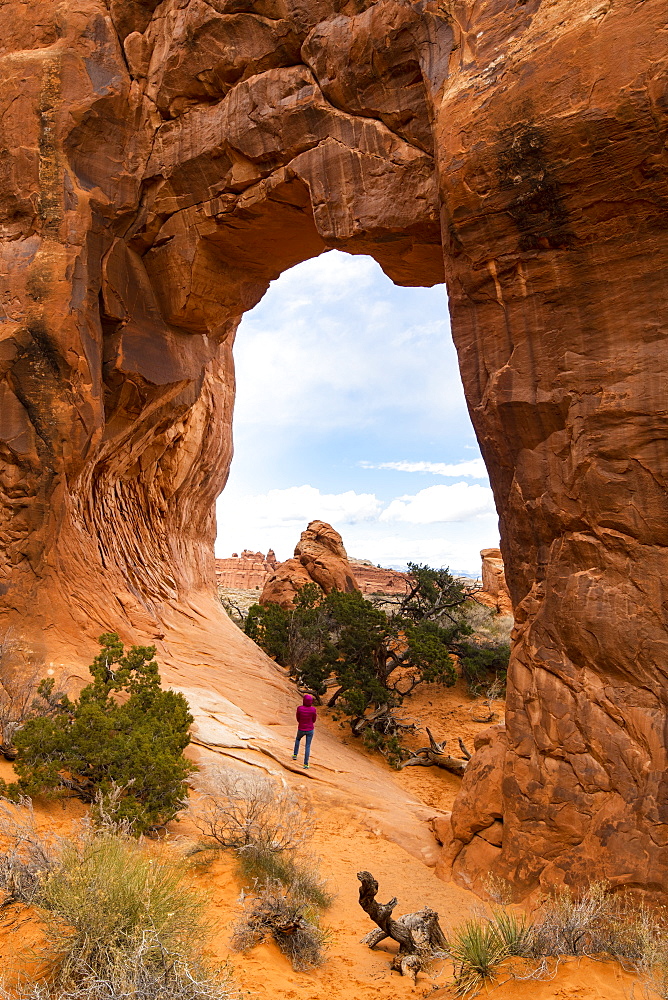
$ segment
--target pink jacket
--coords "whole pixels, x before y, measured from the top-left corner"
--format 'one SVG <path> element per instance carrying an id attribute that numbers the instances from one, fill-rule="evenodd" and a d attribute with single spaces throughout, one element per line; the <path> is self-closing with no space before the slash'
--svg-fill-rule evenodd
<path id="1" fill-rule="evenodd" d="M 313 696 L 306 694 L 303 699 L 303 705 L 299 706 L 296 711 L 296 716 L 298 724 L 298 730 L 302 732 L 308 732 L 313 731 L 315 722 L 317 717 L 317 711 L 313 703 Z"/>

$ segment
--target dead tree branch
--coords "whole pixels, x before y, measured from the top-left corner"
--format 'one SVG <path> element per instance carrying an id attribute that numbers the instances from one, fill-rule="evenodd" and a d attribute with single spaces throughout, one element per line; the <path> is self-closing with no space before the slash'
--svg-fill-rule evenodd
<path id="1" fill-rule="evenodd" d="M 436 741 L 427 727 L 427 732 L 430 742 L 430 746 L 417 749 L 410 758 L 401 764 L 400 768 L 413 765 L 422 766 L 437 766 L 460 776 L 464 774 L 471 755 L 460 738 L 459 744 L 465 759 L 453 757 L 445 753 L 446 740 L 440 743 Z"/>
<path id="2" fill-rule="evenodd" d="M 393 957 L 392 968 L 404 975 L 410 975 L 416 981 L 417 974 L 434 958 L 444 957 L 447 947 L 447 942 L 439 922 L 438 913 L 429 907 L 394 919 L 392 912 L 398 901 L 396 897 L 384 905 L 377 902 L 378 883 L 369 871 L 361 871 L 356 874 L 360 882 L 359 897 L 360 905 L 379 928 L 368 933 L 361 941 L 372 948 L 388 937 L 399 943 L 399 952 Z"/>

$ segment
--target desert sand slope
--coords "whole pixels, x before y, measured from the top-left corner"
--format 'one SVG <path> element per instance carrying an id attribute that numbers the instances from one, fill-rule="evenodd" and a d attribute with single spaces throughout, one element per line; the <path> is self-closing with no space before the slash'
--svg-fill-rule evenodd
<path id="1" fill-rule="evenodd" d="M 210 623 L 213 613 L 209 602 L 204 600 L 201 609 L 194 607 L 191 621 L 182 617 L 169 632 L 169 643 L 164 643 L 157 653 L 164 682 L 184 693 L 195 717 L 193 742 L 203 762 L 217 759 L 250 764 L 308 790 L 312 798 L 330 806 L 346 803 L 355 809 L 360 823 L 391 838 L 413 855 L 431 866 L 436 862 L 438 847 L 426 823 L 438 811 L 401 786 L 387 766 L 343 743 L 333 727 L 320 726 L 312 750 L 312 767 L 307 773 L 291 759 L 295 728 L 295 709 L 301 700 L 285 673 L 231 622 L 221 610 L 214 609 L 220 623 L 219 646 L 212 647 Z M 199 628 L 198 610 L 207 628 Z"/>
<path id="2" fill-rule="evenodd" d="M 395 775 L 379 757 L 361 752 L 337 725 L 322 717 L 313 747 L 313 769 L 305 772 L 291 761 L 296 691 L 283 672 L 234 626 L 214 602 L 203 598 L 201 605 L 191 605 L 188 615 L 175 615 L 165 640 L 157 640 L 157 656 L 164 682 L 185 693 L 195 717 L 192 754 L 201 765 L 214 762 L 255 768 L 287 781 L 314 809 L 314 851 L 321 857 L 321 870 L 337 898 L 324 920 L 331 930 L 329 959 L 323 967 L 309 973 L 296 973 L 273 944 L 260 945 L 244 956 L 233 953 L 228 942 L 240 909 L 240 886 L 231 857 L 222 856 L 198 877 L 205 891 L 213 929 L 212 941 L 204 947 L 214 959 L 229 962 L 239 983 L 254 997 L 284 1000 L 376 1000 L 398 1000 L 426 996 L 447 1000 L 455 995 L 446 984 L 451 972 L 448 962 L 435 967 L 433 976 L 420 975 L 417 986 L 390 971 L 390 956 L 383 946 L 372 952 L 359 941 L 373 925 L 358 904 L 356 871 L 367 868 L 379 880 L 381 901 L 398 896 L 397 915 L 429 905 L 438 911 L 446 932 L 481 907 L 478 897 L 436 877 L 433 868 L 439 850 L 426 821 L 451 802 L 458 779 L 436 770 L 411 769 Z M 635 980 L 615 964 L 570 960 L 561 964 L 553 980 L 542 982 L 501 981 L 489 993 L 499 1000 L 628 1000 Z M 42 933 L 33 913 L 11 907 L 0 914 L 0 965 L 33 968 Z M 416 716 L 427 713 L 442 735 L 472 737 L 477 725 L 470 721 L 463 691 L 459 687 L 440 694 L 420 693 L 410 705 Z M 37 803 L 37 822 L 63 833 L 84 810 L 80 803 L 70 804 Z M 196 835 L 188 817 L 174 827 L 173 835 Z M 212 643 L 211 618 L 219 621 L 218 642 Z M 1 764 L 0 776 L 11 778 L 11 764 Z M 77 666 L 77 675 L 83 682 L 86 672 Z"/>

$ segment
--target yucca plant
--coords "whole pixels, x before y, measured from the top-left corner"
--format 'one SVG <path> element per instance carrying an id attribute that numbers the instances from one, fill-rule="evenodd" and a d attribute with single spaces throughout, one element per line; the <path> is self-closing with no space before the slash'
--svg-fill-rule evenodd
<path id="1" fill-rule="evenodd" d="M 450 943 L 449 950 L 454 963 L 454 980 L 458 997 L 474 994 L 488 980 L 493 978 L 497 967 L 509 953 L 496 924 L 487 920 L 471 919 L 455 930 L 453 938 Z"/>
<path id="2" fill-rule="evenodd" d="M 519 915 L 506 909 L 498 909 L 493 912 L 491 925 L 496 932 L 508 956 L 517 957 L 527 957 L 531 952 L 533 937 L 533 925 L 524 914 Z"/>

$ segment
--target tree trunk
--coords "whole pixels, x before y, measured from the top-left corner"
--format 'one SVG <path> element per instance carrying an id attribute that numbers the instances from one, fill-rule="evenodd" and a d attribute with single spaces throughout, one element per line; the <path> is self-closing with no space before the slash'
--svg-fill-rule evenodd
<path id="1" fill-rule="evenodd" d="M 386 904 L 377 903 L 378 883 L 369 871 L 361 871 L 356 874 L 360 882 L 359 899 L 360 905 L 379 928 L 370 932 L 361 941 L 372 948 L 388 937 L 399 943 L 399 952 L 393 957 L 392 968 L 404 975 L 410 975 L 416 981 L 417 973 L 423 969 L 431 959 L 444 956 L 447 949 L 447 941 L 439 923 L 438 913 L 429 907 L 402 916 L 395 920 L 392 916 L 392 912 L 398 901 L 395 896 Z"/>

